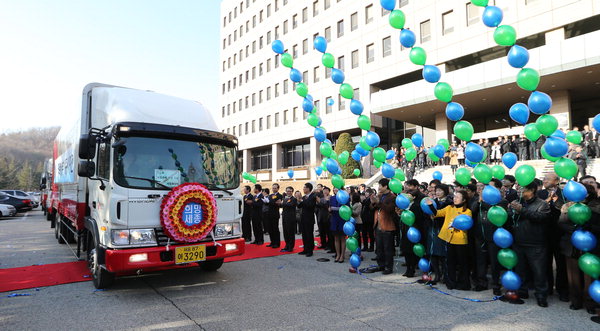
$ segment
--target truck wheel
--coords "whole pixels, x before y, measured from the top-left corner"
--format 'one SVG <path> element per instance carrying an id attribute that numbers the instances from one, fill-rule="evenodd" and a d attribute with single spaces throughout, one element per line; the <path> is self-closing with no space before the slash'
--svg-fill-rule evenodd
<path id="1" fill-rule="evenodd" d="M 223 265 L 224 259 L 216 259 L 218 260 L 213 260 L 201 262 L 199 263 L 200 267 L 203 271 L 215 271 L 217 270 Z"/>
<path id="2" fill-rule="evenodd" d="M 89 246 L 87 255 L 88 267 L 92 275 L 94 286 L 98 289 L 103 289 L 109 287 L 114 281 L 115 275 L 109 272 L 103 268 L 98 264 L 98 253 L 99 247 L 94 236 L 90 234 L 88 238 L 88 244 Z"/>

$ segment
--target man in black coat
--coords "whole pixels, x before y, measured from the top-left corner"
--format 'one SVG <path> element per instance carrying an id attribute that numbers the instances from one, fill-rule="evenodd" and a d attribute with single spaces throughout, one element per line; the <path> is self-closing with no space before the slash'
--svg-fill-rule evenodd
<path id="1" fill-rule="evenodd" d="M 282 215 L 282 220 L 283 234 L 285 243 L 285 247 L 280 252 L 292 252 L 294 248 L 295 244 L 296 215 L 297 199 L 293 196 L 294 192 L 294 187 L 286 187 L 286 194 L 281 202 L 281 206 L 283 210 Z"/>
<path id="2" fill-rule="evenodd" d="M 509 210 L 513 220 L 514 226 L 513 234 L 514 238 L 514 243 L 513 248 L 517 255 L 518 259 L 518 263 L 516 267 L 516 272 L 522 277 L 522 285 L 518 292 L 520 297 L 525 299 L 529 297 L 528 292 L 528 285 L 533 278 L 533 280 L 537 302 L 540 307 L 547 307 L 548 283 L 547 276 L 548 260 L 547 262 L 548 247 L 547 236 L 550 219 L 550 207 L 547 202 L 537 197 L 537 183 L 532 183 L 524 187 L 518 187 L 522 194 L 522 199 L 511 202 Z"/>
<path id="3" fill-rule="evenodd" d="M 529 142 L 527 138 L 523 135 L 521 135 L 517 141 L 517 147 L 519 159 L 520 161 L 528 160 L 528 154 Z"/>
<path id="4" fill-rule="evenodd" d="M 511 152 L 511 145 L 509 140 L 507 136 L 504 136 L 501 143 L 500 142 L 501 152 L 503 155 L 507 153 Z"/>
<path id="5" fill-rule="evenodd" d="M 578 169 L 576 176 L 572 179 L 577 182 L 577 178 L 582 178 L 580 177 L 586 176 L 587 161 L 587 157 L 583 150 L 581 146 L 576 146 L 574 151 L 570 152 L 569 154 L 569 158 L 570 158 L 576 162 Z"/>
<path id="6" fill-rule="evenodd" d="M 404 254 L 407 268 L 403 276 L 408 277 L 414 277 L 419 258 L 415 254 L 412 248 L 415 245 L 407 239 L 407 234 L 409 226 L 401 222 L 402 239 L 401 237 L 401 249 Z M 409 208 L 410 211 L 414 213 L 415 217 L 414 227 L 421 232 L 421 243 L 425 246 L 425 238 L 424 231 L 425 225 L 424 214 L 420 206 L 421 200 L 426 196 L 416 188 L 411 190 L 407 190 L 405 193 L 413 197 L 412 203 Z"/>
<path id="7" fill-rule="evenodd" d="M 244 206 L 242 218 L 242 229 L 243 237 L 247 243 L 252 240 L 252 210 L 253 196 L 251 193 L 251 187 L 247 185 L 243 189 L 244 191 L 244 196 L 243 198 L 244 202 Z"/>
<path id="8" fill-rule="evenodd" d="M 519 198 L 517 191 L 513 188 L 517 179 L 514 176 L 510 175 L 505 175 L 505 176 L 502 181 L 503 186 L 502 187 L 501 191 L 503 194 L 503 198 L 507 200 L 508 204 L 509 203 L 516 200 Z"/>
<path id="9" fill-rule="evenodd" d="M 313 255 L 314 245 L 314 229 L 315 217 L 316 195 L 313 191 L 313 187 L 311 183 L 306 183 L 303 188 L 304 195 L 302 199 L 298 204 L 301 209 L 301 228 L 303 244 L 303 250 L 299 254 L 309 257 Z"/>
<path id="10" fill-rule="evenodd" d="M 255 240 L 252 244 L 260 245 L 264 244 L 264 240 L 263 219 L 263 200 L 262 187 L 259 183 L 254 186 L 254 191 L 255 195 L 252 204 L 252 226 Z"/>
<path id="11" fill-rule="evenodd" d="M 276 248 L 280 248 L 280 233 L 279 229 L 280 209 L 281 202 L 283 197 L 279 191 L 280 186 L 276 182 L 272 186 L 272 191 L 268 198 L 268 218 L 269 218 L 267 231 L 268 231 L 271 243 L 266 247 Z"/>

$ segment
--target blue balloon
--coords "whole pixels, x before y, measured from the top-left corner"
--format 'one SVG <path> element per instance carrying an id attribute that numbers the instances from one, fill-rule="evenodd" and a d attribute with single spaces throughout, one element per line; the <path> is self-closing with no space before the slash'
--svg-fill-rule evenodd
<path id="1" fill-rule="evenodd" d="M 332 67 L 331 77 L 332 81 L 337 84 L 341 84 L 343 83 L 345 79 L 345 75 L 343 71 L 339 69 L 333 68 Z"/>
<path id="2" fill-rule="evenodd" d="M 467 159 L 465 159 L 465 164 L 470 167 L 473 168 L 475 168 L 476 167 L 478 163 L 476 163 L 472 162 Z"/>
<path id="3" fill-rule="evenodd" d="M 287 171 L 288 176 L 290 177 L 288 178 L 293 178 L 294 174 L 294 170 L 290 169 Z"/>
<path id="4" fill-rule="evenodd" d="M 391 11 L 395 9 L 396 0 L 380 0 L 380 3 L 383 8 L 389 11 Z"/>
<path id="5" fill-rule="evenodd" d="M 321 175 L 323 170 L 322 169 L 321 167 L 316 167 L 315 169 L 315 173 L 319 176 Z"/>
<path id="6" fill-rule="evenodd" d="M 352 236 L 356 230 L 355 231 L 355 226 L 353 223 L 349 222 L 345 222 L 343 226 L 343 232 L 348 236 Z"/>
<path id="7" fill-rule="evenodd" d="M 444 146 L 438 144 L 433 147 L 433 151 L 435 155 L 439 158 L 440 158 L 444 157 L 445 151 L 445 150 Z"/>
<path id="8" fill-rule="evenodd" d="M 396 154 L 393 150 L 388 150 L 386 153 L 386 160 L 389 160 L 394 158 Z"/>
<path id="9" fill-rule="evenodd" d="M 336 195 L 336 199 L 340 204 L 345 205 L 350 201 L 350 197 L 348 193 L 344 190 L 338 190 L 337 194 Z"/>
<path id="10" fill-rule="evenodd" d="M 466 147 L 465 150 L 465 158 L 471 162 L 476 163 L 481 162 L 484 156 L 484 149 L 478 144 L 471 142 L 469 142 Z"/>
<path id="11" fill-rule="evenodd" d="M 407 237 L 411 243 L 418 243 L 421 239 L 421 234 L 419 230 L 414 227 L 410 227 L 407 232 Z"/>
<path id="12" fill-rule="evenodd" d="M 314 131 L 314 135 L 315 139 L 319 142 L 323 142 L 326 138 L 326 133 L 324 129 L 319 127 L 316 127 Z"/>
<path id="13" fill-rule="evenodd" d="M 570 201 L 577 202 L 581 202 L 586 198 L 587 194 L 587 190 L 583 184 L 582 184 L 572 180 L 568 181 L 563 190 L 564 197 Z"/>
<path id="14" fill-rule="evenodd" d="M 525 125 L 528 121 L 530 112 L 528 106 L 523 103 L 515 103 L 509 110 L 509 114 L 512 120 L 522 125 Z"/>
<path id="15" fill-rule="evenodd" d="M 439 81 L 441 77 L 441 71 L 436 66 L 430 65 L 425 65 L 422 71 L 422 75 L 425 80 L 430 83 L 435 83 Z"/>
<path id="16" fill-rule="evenodd" d="M 309 100 L 311 101 L 309 102 L 314 102 L 314 99 L 311 94 L 307 94 L 305 98 Z"/>
<path id="17" fill-rule="evenodd" d="M 330 106 L 334 105 L 334 100 L 332 98 L 328 98 L 330 99 L 327 99 L 327 105 Z"/>
<path id="18" fill-rule="evenodd" d="M 337 161 L 332 159 L 327 159 L 326 163 L 326 167 L 328 171 L 332 174 L 338 174 L 340 171 L 340 167 Z"/>
<path id="19" fill-rule="evenodd" d="M 302 81 L 302 75 L 298 69 L 292 68 L 289 75 L 291 80 L 294 82 L 298 83 Z"/>
<path id="20" fill-rule="evenodd" d="M 495 205 L 499 203 L 502 199 L 502 196 L 500 190 L 495 187 L 490 185 L 486 185 L 483 190 L 482 193 L 482 200 L 487 203 L 491 205 Z"/>
<path id="21" fill-rule="evenodd" d="M 596 303 L 600 303 L 600 280 L 594 280 L 591 284 L 589 288 L 588 292 L 590 296 Z"/>
<path id="22" fill-rule="evenodd" d="M 551 97 L 547 94 L 539 91 L 535 91 L 531 93 L 531 94 L 528 100 L 528 106 L 530 110 L 534 113 L 539 115 L 546 114 L 550 109 L 552 105 L 552 101 Z"/>
<path id="23" fill-rule="evenodd" d="M 314 108 L 314 105 L 312 101 L 307 98 L 304 98 L 302 104 L 303 110 L 307 112 L 311 112 Z"/>
<path id="24" fill-rule="evenodd" d="M 446 115 L 449 120 L 454 121 L 458 121 L 462 119 L 464 115 L 464 110 L 463 106 L 459 103 L 455 102 L 449 102 L 446 107 Z"/>
<path id="25" fill-rule="evenodd" d="M 395 170 L 393 166 L 387 163 L 383 163 L 381 167 L 382 175 L 386 178 L 393 178 L 395 175 Z"/>
<path id="26" fill-rule="evenodd" d="M 366 157 L 369 153 L 369 151 L 365 150 L 363 147 L 358 144 L 355 146 L 355 150 L 363 157 Z"/>
<path id="27" fill-rule="evenodd" d="M 359 254 L 353 253 L 355 254 L 352 254 L 349 260 L 351 266 L 356 269 L 360 266 L 361 262 L 361 258 L 360 258 Z"/>
<path id="28" fill-rule="evenodd" d="M 473 225 L 473 220 L 471 216 L 463 214 L 459 214 L 461 215 L 456 216 L 452 222 L 452 227 L 459 230 L 464 231 L 468 231 Z"/>
<path id="29" fill-rule="evenodd" d="M 433 178 L 441 181 L 443 177 L 442 173 L 439 171 L 434 171 L 432 175 Z"/>
<path id="30" fill-rule="evenodd" d="M 420 203 L 420 206 L 423 212 L 428 215 L 432 215 L 436 213 L 437 209 L 437 205 L 435 201 L 432 199 L 428 197 L 424 198 L 423 198 Z M 432 200 L 433 202 L 432 206 L 433 206 L 436 211 L 432 211 L 430 207 L 426 202 L 428 201 L 426 200 Z"/>
<path id="31" fill-rule="evenodd" d="M 502 157 L 502 161 L 504 165 L 510 169 L 511 169 L 515 166 L 518 159 L 517 155 L 516 154 L 512 152 L 507 152 L 509 153 L 505 153 Z"/>
<path id="32" fill-rule="evenodd" d="M 283 43 L 279 40 L 274 40 L 271 45 L 274 52 L 278 54 L 283 54 L 285 48 Z"/>
<path id="33" fill-rule="evenodd" d="M 503 13 L 501 9 L 495 6 L 486 6 L 484 11 L 483 13 L 482 20 L 485 25 L 489 27 L 497 27 L 502 21 L 503 17 Z"/>
<path id="34" fill-rule="evenodd" d="M 502 275 L 501 280 L 503 287 L 510 291 L 518 291 L 521 286 L 522 281 L 521 280 L 520 276 L 511 270 L 508 270 Z"/>
<path id="35" fill-rule="evenodd" d="M 545 150 L 550 156 L 555 157 L 561 157 L 567 154 L 568 150 L 568 143 L 562 138 L 561 138 L 551 136 L 546 139 L 545 145 Z"/>
<path id="36" fill-rule="evenodd" d="M 416 41 L 416 38 L 415 33 L 408 29 L 402 29 L 400 35 L 400 42 L 403 47 L 407 48 L 411 48 L 415 45 Z"/>
<path id="37" fill-rule="evenodd" d="M 555 137 L 563 139 L 566 139 L 566 134 L 564 132 L 560 130 L 556 130 L 555 132 L 551 134 L 551 137 Z"/>
<path id="38" fill-rule="evenodd" d="M 366 142 L 368 146 L 373 147 L 373 148 L 378 146 L 380 143 L 380 138 L 378 134 L 372 131 L 368 131 L 365 137 L 365 142 Z"/>
<path id="39" fill-rule="evenodd" d="M 510 247 L 513 243 L 513 237 L 511 233 L 505 229 L 503 228 L 497 228 L 493 235 L 493 240 L 496 245 L 502 248 L 506 248 Z"/>
<path id="40" fill-rule="evenodd" d="M 521 46 L 517 45 L 513 45 L 509 51 L 507 55 L 509 64 L 515 68 L 522 68 L 526 66 L 529 60 L 529 53 L 527 49 Z"/>
<path id="41" fill-rule="evenodd" d="M 418 266 L 421 271 L 425 273 L 429 272 L 430 268 L 430 261 L 425 258 L 420 258 L 419 263 L 418 261 Z"/>
<path id="42" fill-rule="evenodd" d="M 350 109 L 353 114 L 357 115 L 361 115 L 364 109 L 364 107 L 362 103 L 358 100 L 354 99 L 352 99 L 350 103 Z"/>
<path id="43" fill-rule="evenodd" d="M 596 131 L 600 132 L 600 114 L 599 114 L 595 116 L 592 122 L 592 126 L 596 129 Z"/>
<path id="44" fill-rule="evenodd" d="M 348 222 L 350 222 L 355 225 L 356 225 L 356 221 L 352 216 Z"/>
<path id="45" fill-rule="evenodd" d="M 395 201 L 397 207 L 400 209 L 404 210 L 408 209 L 410 205 L 410 201 L 407 197 L 402 194 L 398 194 Z"/>
<path id="46" fill-rule="evenodd" d="M 354 150 L 355 151 L 352 151 L 351 155 L 352 159 L 356 160 L 354 161 L 360 162 L 361 158 L 361 156 L 358 151 Z"/>
<path id="47" fill-rule="evenodd" d="M 411 139 L 413 143 L 416 147 L 422 147 L 423 145 L 423 137 L 421 134 L 417 133 L 416 133 L 411 136 Z"/>
<path id="48" fill-rule="evenodd" d="M 320 36 L 317 36 L 314 40 L 314 48 L 318 51 L 322 53 L 325 53 L 327 48 L 327 41 L 324 37 Z"/>
<path id="49" fill-rule="evenodd" d="M 588 252 L 592 250 L 596 247 L 597 243 L 597 239 L 591 232 L 583 230 L 575 230 L 571 237 L 571 242 L 573 246 L 582 251 Z"/>

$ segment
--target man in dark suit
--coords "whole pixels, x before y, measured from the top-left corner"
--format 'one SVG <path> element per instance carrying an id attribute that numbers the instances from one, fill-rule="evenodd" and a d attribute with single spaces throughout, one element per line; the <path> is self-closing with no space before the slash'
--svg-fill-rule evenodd
<path id="1" fill-rule="evenodd" d="M 528 160 L 528 158 L 529 140 L 523 135 L 521 135 L 518 140 L 517 143 L 517 147 L 519 158 L 520 161 Z"/>
<path id="2" fill-rule="evenodd" d="M 264 242 L 264 235 L 262 219 L 263 213 L 262 211 L 264 202 L 263 201 L 262 187 L 259 183 L 254 186 L 254 191 L 255 195 L 252 204 L 252 226 L 255 240 L 251 244 L 262 245 Z"/>
<path id="3" fill-rule="evenodd" d="M 502 186 L 503 184 L 501 191 L 503 194 L 503 198 L 507 200 L 508 204 L 515 200 L 519 198 L 517 191 L 513 188 L 516 181 L 515 177 L 511 175 L 505 175 L 505 176 L 502 181 Z"/>
<path id="4" fill-rule="evenodd" d="M 247 185 L 243 188 L 244 192 L 244 206 L 242 220 L 242 229 L 243 237 L 247 243 L 252 240 L 252 210 L 253 196 L 251 193 L 251 187 Z"/>
<path id="5" fill-rule="evenodd" d="M 279 229 L 280 209 L 281 202 L 283 197 L 279 191 L 280 186 L 276 182 L 272 186 L 272 191 L 268 198 L 268 218 L 269 218 L 267 231 L 268 231 L 271 243 L 266 247 L 276 248 L 280 248 L 280 233 Z"/>
<path id="6" fill-rule="evenodd" d="M 294 187 L 286 187 L 286 194 L 281 202 L 281 205 L 283 209 L 282 216 L 282 220 L 283 234 L 285 243 L 285 247 L 280 252 L 291 252 L 294 250 L 295 242 L 296 214 L 297 200 L 293 195 L 294 193 Z"/>
<path id="7" fill-rule="evenodd" d="M 503 155 L 507 153 L 511 152 L 510 141 L 509 141 L 507 136 L 504 136 L 501 143 L 500 144 L 501 148 L 501 152 Z"/>
<path id="8" fill-rule="evenodd" d="M 302 199 L 297 205 L 301 208 L 301 230 L 304 249 L 299 254 L 309 257 L 313 255 L 314 245 L 314 229 L 315 217 L 316 195 L 313 191 L 313 185 L 310 183 L 306 183 L 303 188 L 304 195 Z"/>

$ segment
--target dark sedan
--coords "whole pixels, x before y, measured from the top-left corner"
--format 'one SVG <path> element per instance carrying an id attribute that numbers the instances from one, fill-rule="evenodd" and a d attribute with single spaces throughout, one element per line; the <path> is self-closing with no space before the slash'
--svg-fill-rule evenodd
<path id="1" fill-rule="evenodd" d="M 14 206 L 16 208 L 17 212 L 22 212 L 29 211 L 33 209 L 32 205 L 32 201 L 29 199 L 17 197 L 7 194 L 3 192 L 0 192 L 0 203 L 2 204 L 6 204 Z"/>

